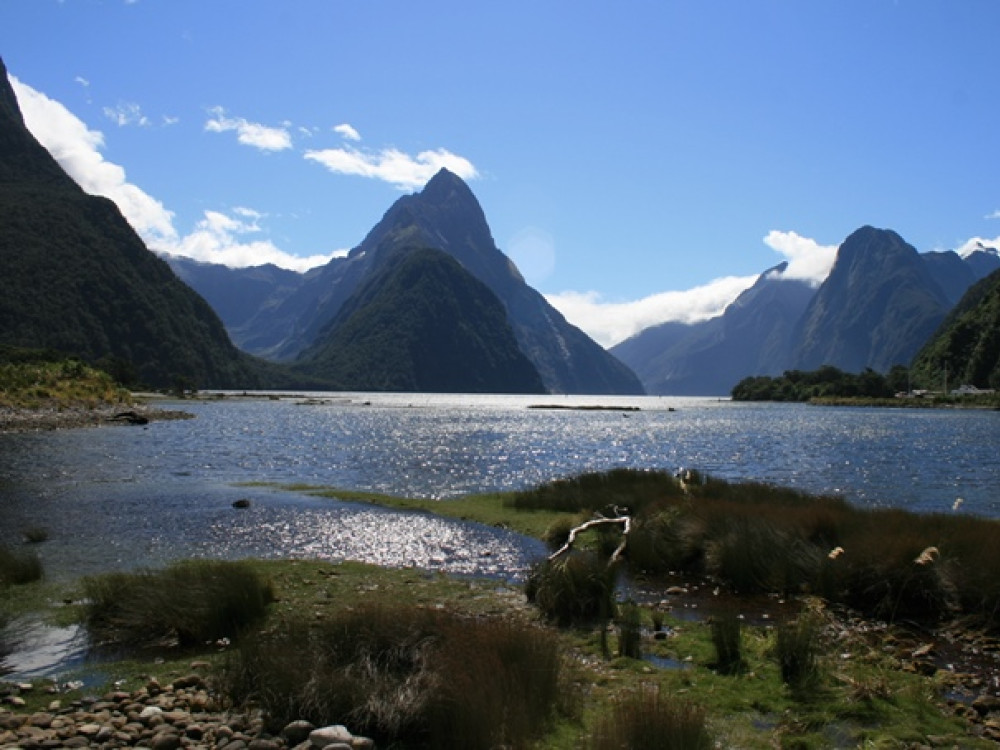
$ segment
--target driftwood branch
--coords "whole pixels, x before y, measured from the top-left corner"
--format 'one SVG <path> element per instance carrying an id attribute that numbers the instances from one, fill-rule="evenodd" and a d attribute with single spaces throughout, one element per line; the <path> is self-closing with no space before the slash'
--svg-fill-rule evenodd
<path id="1" fill-rule="evenodd" d="M 616 524 L 622 526 L 622 538 L 620 543 L 609 559 L 609 564 L 616 562 L 622 555 L 627 544 L 628 535 L 631 530 L 632 518 L 628 515 L 622 515 L 620 509 L 615 506 L 616 517 L 597 517 L 571 529 L 566 542 L 561 548 L 549 556 L 550 562 L 571 549 L 579 534 L 595 527 Z"/>

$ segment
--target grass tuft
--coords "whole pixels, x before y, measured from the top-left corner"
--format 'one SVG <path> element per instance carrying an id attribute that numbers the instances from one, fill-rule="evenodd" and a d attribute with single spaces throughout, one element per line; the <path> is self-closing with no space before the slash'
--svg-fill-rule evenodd
<path id="1" fill-rule="evenodd" d="M 304 718 L 316 724 L 345 723 L 355 732 L 374 738 L 379 745 L 467 748 L 523 747 L 546 726 L 561 698 L 561 661 L 555 636 L 541 628 L 496 618 L 469 618 L 453 612 L 410 606 L 370 606 L 342 611 L 321 622 L 292 621 L 277 630 L 262 630 L 247 638 L 229 658 L 221 685 L 236 704 L 255 703 L 261 707 L 275 731 L 291 720 Z"/>
<path id="2" fill-rule="evenodd" d="M 99 642 L 130 646 L 169 645 L 191 646 L 224 638 L 235 638 L 246 628 L 262 618 L 274 597 L 271 587 L 248 563 L 221 561 L 188 561 L 175 564 L 161 571 L 144 571 L 132 573 L 114 573 L 84 579 L 83 586 L 87 602 L 84 613 L 84 623 Z"/>
<path id="3" fill-rule="evenodd" d="M 611 618 L 615 609 L 614 591 L 616 575 L 616 568 L 600 555 L 590 551 L 572 551 L 552 560 L 547 559 L 537 564 L 531 571 L 525 586 L 528 601 L 535 604 L 547 619 L 562 626 L 603 622 Z"/>
<path id="4" fill-rule="evenodd" d="M 33 552 L 16 552 L 4 547 L 0 547 L 0 587 L 12 585 L 22 585 L 43 579 L 43 567 L 38 555 Z"/>
<path id="5" fill-rule="evenodd" d="M 636 748 L 656 748 L 660 750 L 706 750 L 714 745 L 706 728 L 704 710 L 690 701 L 665 697 L 658 688 L 647 686 L 638 690 L 632 691 L 617 701 L 610 714 L 600 719 L 593 733 L 591 744 L 592 750 L 616 750 Z"/>
<path id="6" fill-rule="evenodd" d="M 780 625 L 776 632 L 776 655 L 780 670 L 782 680 L 797 697 L 806 698 L 814 695 L 821 681 L 820 656 L 822 652 L 820 639 L 821 629 L 819 622 L 814 616 L 805 613 L 793 621 Z"/>
<path id="7" fill-rule="evenodd" d="M 722 675 L 733 675 L 740 674 L 744 668 L 744 662 L 742 648 L 742 624 L 736 611 L 731 609 L 725 609 L 711 619 L 711 637 L 715 652 L 715 661 L 712 666 Z"/>

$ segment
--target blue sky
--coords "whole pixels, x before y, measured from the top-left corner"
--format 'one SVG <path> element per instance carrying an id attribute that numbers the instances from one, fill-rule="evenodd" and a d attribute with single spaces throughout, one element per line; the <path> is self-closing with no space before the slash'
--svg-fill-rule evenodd
<path id="1" fill-rule="evenodd" d="M 977 240 L 1000 245 L 1000 73 L 995 42 L 1000 26 L 1000 4 L 992 0 L 710 0 L 683 2 L 506 2 L 315 0 L 5 0 L 0 10 L 0 49 L 30 128 L 87 190 L 110 195 L 152 248 L 236 265 L 272 261 L 291 266 L 317 263 L 358 244 L 396 198 L 419 187 L 441 165 L 464 176 L 482 204 L 499 248 L 515 259 L 527 281 L 605 346 L 663 319 L 693 320 L 715 314 L 762 271 L 787 258 L 795 275 L 821 280 L 840 241 L 864 223 L 896 230 L 920 251 L 967 248 Z"/>

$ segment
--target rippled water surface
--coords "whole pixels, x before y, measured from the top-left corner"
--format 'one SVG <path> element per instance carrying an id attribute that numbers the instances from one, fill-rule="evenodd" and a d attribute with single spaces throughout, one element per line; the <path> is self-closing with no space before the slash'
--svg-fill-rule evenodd
<path id="1" fill-rule="evenodd" d="M 456 572 L 517 577 L 541 550 L 536 543 L 495 529 L 265 489 L 235 486 L 241 482 L 303 483 L 447 499 L 472 492 L 515 489 L 583 471 L 618 467 L 691 468 L 729 479 L 749 478 L 842 495 L 859 504 L 899 506 L 921 511 L 947 511 L 958 496 L 964 499 L 963 512 L 1000 516 L 1000 462 L 996 461 L 1000 412 L 828 408 L 675 398 L 600 398 L 344 394 L 307 403 L 302 397 L 186 402 L 181 407 L 197 415 L 195 420 L 151 423 L 147 428 L 117 427 L 0 436 L 0 542 L 16 541 L 25 528 L 44 527 L 52 539 L 39 547 L 49 576 L 62 577 L 114 568 L 154 565 L 184 556 L 313 556 L 445 569 Z M 533 405 L 638 406 L 638 411 L 527 408 Z M 251 498 L 249 510 L 234 510 L 233 500 Z"/>

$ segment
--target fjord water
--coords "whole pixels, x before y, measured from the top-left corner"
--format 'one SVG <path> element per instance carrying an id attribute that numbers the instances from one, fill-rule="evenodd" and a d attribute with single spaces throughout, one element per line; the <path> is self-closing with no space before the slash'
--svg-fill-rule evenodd
<path id="1" fill-rule="evenodd" d="M 843 496 L 860 506 L 894 506 L 921 512 L 951 512 L 956 497 L 964 499 L 960 512 L 1000 517 L 1000 463 L 996 459 L 1000 414 L 992 411 L 836 408 L 786 404 L 742 404 L 724 400 L 657 397 L 482 396 L 406 394 L 311 394 L 317 397 L 231 398 L 170 404 L 195 414 L 194 420 L 155 422 L 144 428 L 115 427 L 0 435 L 0 543 L 16 543 L 26 528 L 48 529 L 50 541 L 37 547 L 50 577 L 65 578 L 111 569 L 155 566 L 180 557 L 296 556 L 363 560 L 386 565 L 421 567 L 515 578 L 543 551 L 538 543 L 498 530 L 416 514 L 406 514 L 240 483 L 309 484 L 446 500 L 469 493 L 512 490 L 587 471 L 624 467 L 697 470 L 726 479 L 751 479 Z M 528 407 L 539 406 L 637 407 L 639 411 Z M 233 509 L 232 502 L 244 498 L 251 500 L 248 510 Z"/>
<path id="2" fill-rule="evenodd" d="M 194 420 L 154 422 L 145 427 L 108 427 L 21 434 L 0 434 L 0 544 L 18 545 L 25 529 L 45 528 L 50 539 L 36 548 L 50 579 L 68 579 L 109 570 L 155 567 L 179 558 L 314 557 L 517 579 L 545 551 L 540 543 L 505 531 L 421 514 L 403 513 L 245 483 L 307 484 L 447 500 L 474 492 L 513 490 L 586 471 L 625 467 L 668 469 L 690 468 L 731 480 L 752 479 L 842 496 L 861 506 L 894 506 L 921 512 L 960 512 L 1000 518 L 1000 463 L 996 459 L 1000 413 L 985 411 L 833 408 L 682 398 L 467 396 L 396 394 L 312 394 L 277 398 L 233 398 L 167 404 L 195 414 Z M 16 650 L 0 663 L 9 680 L 59 675 L 88 658 L 86 636 L 76 628 L 56 628 L 32 620 L 12 622 L 3 636 Z M 634 407 L 640 411 L 528 407 L 535 406 Z M 250 499 L 249 509 L 233 508 L 237 499 Z"/>

